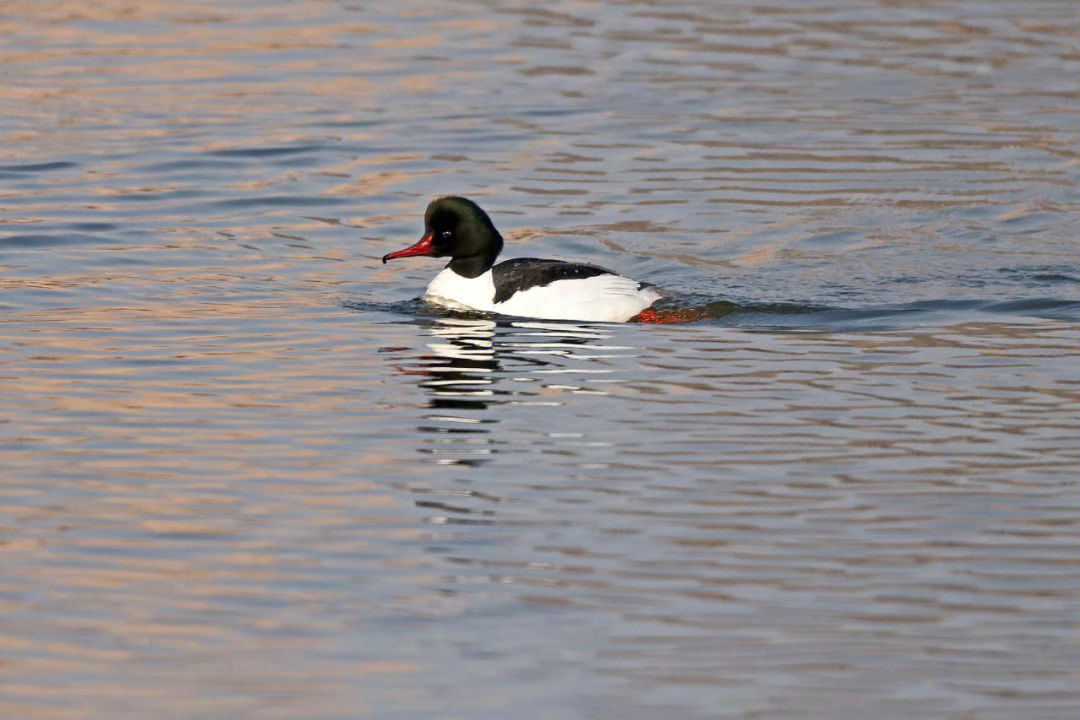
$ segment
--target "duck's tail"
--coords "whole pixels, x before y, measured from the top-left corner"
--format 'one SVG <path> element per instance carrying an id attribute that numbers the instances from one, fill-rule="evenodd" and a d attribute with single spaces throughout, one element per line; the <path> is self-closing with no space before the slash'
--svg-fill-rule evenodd
<path id="1" fill-rule="evenodd" d="M 690 322 L 710 318 L 709 312 L 703 308 L 654 308 L 650 307 L 642 311 L 630 319 L 629 322 L 660 324 Z"/>

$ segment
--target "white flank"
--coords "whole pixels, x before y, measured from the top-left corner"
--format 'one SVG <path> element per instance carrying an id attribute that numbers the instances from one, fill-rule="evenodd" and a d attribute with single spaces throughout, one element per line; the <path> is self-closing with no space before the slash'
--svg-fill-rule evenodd
<path id="1" fill-rule="evenodd" d="M 611 274 L 604 274 L 582 279 L 566 279 L 515 293 L 505 301 L 497 304 L 493 302 L 495 291 L 491 270 L 476 278 L 467 279 L 447 268 L 438 274 L 429 285 L 424 297 L 431 301 L 452 307 L 464 307 L 479 311 L 542 319 L 611 322 L 626 322 L 663 296 L 654 287 L 648 287 L 638 291 L 638 281 Z"/>

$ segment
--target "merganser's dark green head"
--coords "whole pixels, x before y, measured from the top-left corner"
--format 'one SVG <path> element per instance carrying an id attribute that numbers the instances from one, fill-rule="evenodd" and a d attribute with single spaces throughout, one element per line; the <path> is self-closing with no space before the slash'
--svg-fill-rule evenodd
<path id="1" fill-rule="evenodd" d="M 388 254 L 382 258 L 383 263 L 395 258 L 415 256 L 451 257 L 449 268 L 466 278 L 478 277 L 491 268 L 502 249 L 503 241 L 488 215 L 474 202 L 464 197 L 447 196 L 438 198 L 430 203 L 425 214 L 425 227 L 423 237 L 413 246 Z"/>

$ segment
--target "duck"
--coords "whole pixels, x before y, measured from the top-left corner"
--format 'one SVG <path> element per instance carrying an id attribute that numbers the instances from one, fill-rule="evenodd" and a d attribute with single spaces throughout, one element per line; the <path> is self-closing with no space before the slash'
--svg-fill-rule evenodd
<path id="1" fill-rule="evenodd" d="M 395 259 L 417 256 L 450 258 L 446 267 L 433 278 L 422 296 L 424 300 L 446 308 L 534 319 L 597 322 L 650 321 L 649 308 L 668 295 L 651 283 L 636 281 L 594 264 L 526 257 L 495 262 L 503 249 L 503 239 L 487 213 L 471 200 L 461 196 L 444 196 L 432 200 L 425 211 L 423 236 L 414 245 L 382 256 L 382 264 Z"/>

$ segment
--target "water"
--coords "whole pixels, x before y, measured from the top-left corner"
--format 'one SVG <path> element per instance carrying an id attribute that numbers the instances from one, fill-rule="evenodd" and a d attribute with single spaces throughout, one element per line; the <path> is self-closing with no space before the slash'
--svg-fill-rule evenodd
<path id="1" fill-rule="evenodd" d="M 1080 225 L 1080 13 L 1072 2 L 484 3 L 5 3 L 0 20 L 0 717 L 617 718 L 1062 718 L 1080 715 L 1080 449 Z M 444 192 L 474 196 L 492 215 L 514 253 L 588 260 L 668 288 L 712 318 L 678 326 L 575 324 L 437 314 L 414 300 L 439 265 L 422 259 L 381 266 L 377 258 L 418 238 L 427 200 Z"/>

